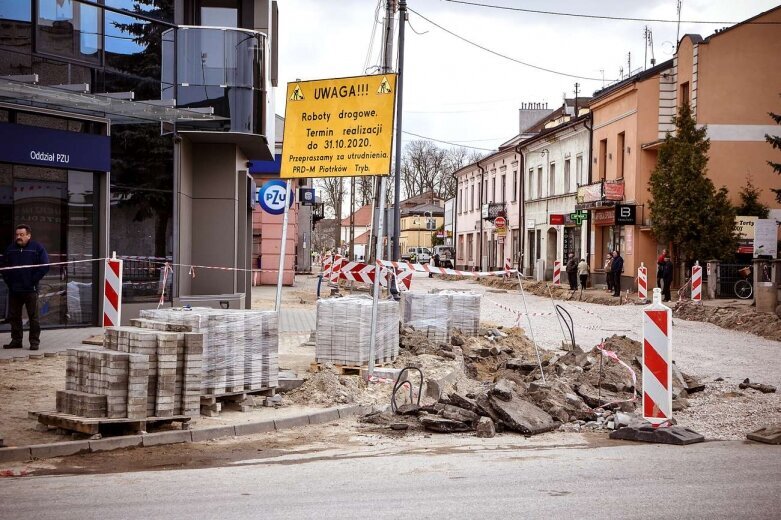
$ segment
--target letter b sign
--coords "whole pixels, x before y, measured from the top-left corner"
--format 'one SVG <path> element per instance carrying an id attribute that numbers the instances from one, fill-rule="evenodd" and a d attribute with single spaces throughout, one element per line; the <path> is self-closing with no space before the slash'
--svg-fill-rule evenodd
<path id="1" fill-rule="evenodd" d="M 619 205 L 621 204 L 615 206 L 615 225 L 634 225 L 636 220 L 636 206 L 632 205 Z"/>

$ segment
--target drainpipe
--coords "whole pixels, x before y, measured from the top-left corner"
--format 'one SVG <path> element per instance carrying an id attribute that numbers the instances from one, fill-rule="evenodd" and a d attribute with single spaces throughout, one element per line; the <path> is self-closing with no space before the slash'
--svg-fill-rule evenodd
<path id="1" fill-rule="evenodd" d="M 593 123 L 591 113 L 590 113 L 584 122 L 584 124 L 589 131 L 588 150 L 588 184 L 592 184 L 593 148 Z M 590 258 L 591 252 L 591 211 L 587 211 L 587 217 L 586 221 L 587 225 L 586 248 L 586 252 L 587 258 Z M 592 272 L 597 266 L 596 264 L 592 268 Z M 598 260 L 596 257 L 594 261 Z"/>
<path id="2" fill-rule="evenodd" d="M 515 147 L 515 151 L 520 157 L 519 164 L 520 182 L 518 198 L 520 206 L 519 209 L 519 220 L 520 256 L 518 262 L 518 271 L 522 273 L 525 248 L 525 237 L 526 233 L 525 226 L 525 183 L 524 179 L 525 167 L 525 157 L 521 150 L 521 145 L 520 143 Z"/>
<path id="3" fill-rule="evenodd" d="M 483 271 L 482 257 L 483 247 L 482 249 L 483 239 L 483 225 L 482 210 L 484 190 L 484 177 L 485 169 L 480 165 L 480 161 L 477 161 L 476 165 L 480 170 L 480 191 L 479 196 L 480 204 L 479 208 L 480 214 L 479 220 L 480 224 L 479 229 L 479 239 L 478 243 L 479 247 L 479 251 L 478 260 L 479 258 L 480 271 Z"/>
<path id="4" fill-rule="evenodd" d="M 458 242 L 457 229 L 457 225 L 459 194 L 459 181 L 455 171 L 454 171 L 452 175 L 456 184 L 455 195 L 455 200 L 452 211 L 453 213 L 452 217 L 453 227 L 453 248 L 454 254 L 452 267 L 457 268 Z"/>

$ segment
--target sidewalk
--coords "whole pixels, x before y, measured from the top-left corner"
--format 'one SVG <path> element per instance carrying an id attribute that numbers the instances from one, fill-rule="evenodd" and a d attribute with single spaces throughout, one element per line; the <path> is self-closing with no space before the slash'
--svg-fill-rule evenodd
<path id="1" fill-rule="evenodd" d="M 311 301 L 314 302 L 316 291 L 317 278 L 310 275 L 298 275 L 296 279 L 296 285 L 292 287 L 283 287 L 282 296 L 282 310 L 279 322 L 279 333 L 289 337 L 279 339 L 295 347 L 307 338 L 302 335 L 307 335 L 315 329 L 315 304 L 301 304 L 301 298 L 311 296 Z M 0 359 L 26 358 L 31 355 L 61 352 L 73 347 L 80 346 L 83 340 L 103 333 L 103 327 L 86 327 L 84 328 L 70 328 L 43 330 L 41 334 L 41 342 L 39 351 L 29 351 L 28 330 L 24 334 L 24 349 L 0 349 Z M 260 286 L 252 289 L 253 308 L 272 310 L 276 293 L 276 286 Z M 0 333 L 0 344 L 4 345 L 11 342 L 10 332 Z"/>

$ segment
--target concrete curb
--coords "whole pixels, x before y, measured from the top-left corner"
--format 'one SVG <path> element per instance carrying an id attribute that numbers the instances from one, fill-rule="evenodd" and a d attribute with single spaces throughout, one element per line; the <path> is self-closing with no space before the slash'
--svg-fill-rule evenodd
<path id="1" fill-rule="evenodd" d="M 197 430 L 177 430 L 136 435 L 113 437 L 96 440 L 84 440 L 25 446 L 0 448 L 0 463 L 15 462 L 66 456 L 82 453 L 95 453 L 121 449 L 206 441 L 229 437 L 236 437 L 283 430 L 298 427 L 328 423 L 349 417 L 360 416 L 377 411 L 387 411 L 388 405 L 348 405 L 319 410 L 315 412 L 272 420 L 267 420 L 230 426 L 219 426 Z"/>

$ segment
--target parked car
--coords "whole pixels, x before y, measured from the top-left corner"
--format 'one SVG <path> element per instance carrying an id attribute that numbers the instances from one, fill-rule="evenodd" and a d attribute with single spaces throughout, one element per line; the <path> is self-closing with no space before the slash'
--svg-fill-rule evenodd
<path id="1" fill-rule="evenodd" d="M 430 262 L 432 254 L 431 250 L 426 247 L 409 247 L 402 255 L 402 261 L 409 261 L 414 253 L 417 264 L 418 263 L 426 263 Z"/>

